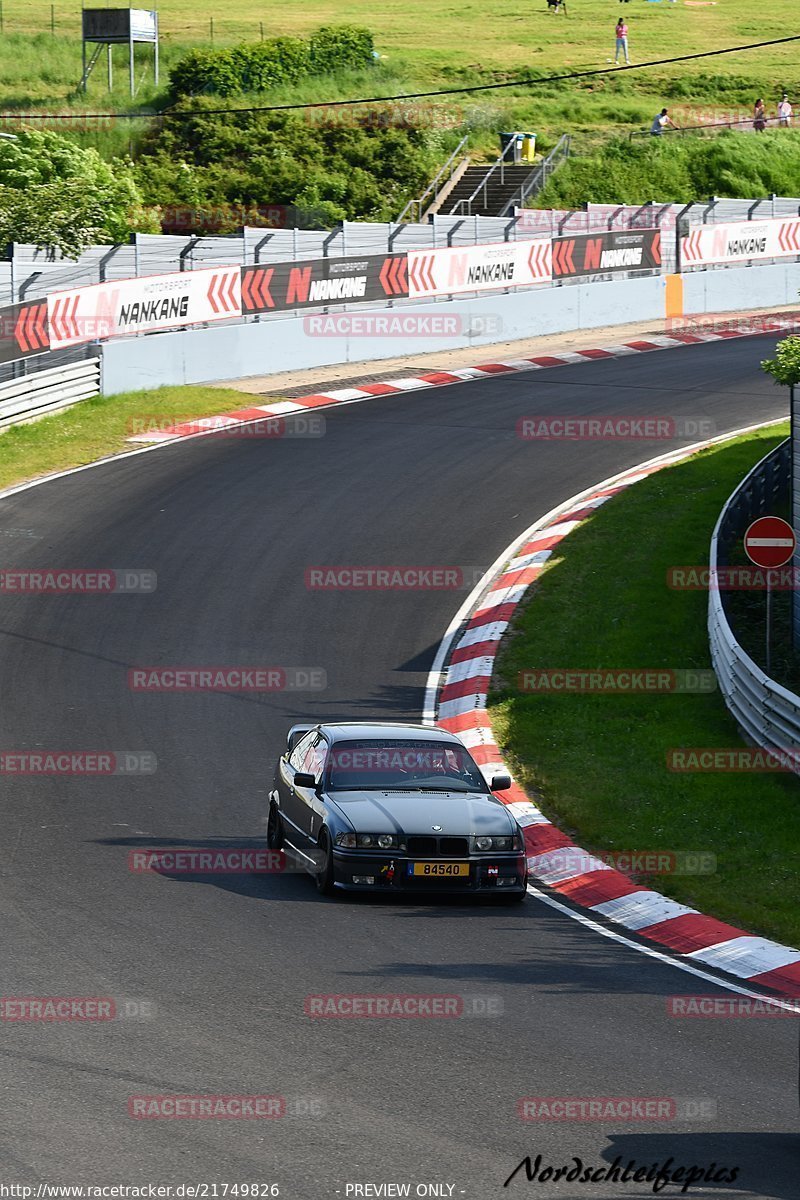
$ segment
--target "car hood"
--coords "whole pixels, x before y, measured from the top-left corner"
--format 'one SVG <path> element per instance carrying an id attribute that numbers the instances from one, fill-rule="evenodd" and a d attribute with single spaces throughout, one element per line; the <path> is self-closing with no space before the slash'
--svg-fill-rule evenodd
<path id="1" fill-rule="evenodd" d="M 443 836 L 487 834 L 501 836 L 514 833 L 516 822 L 503 803 L 494 796 L 478 793 L 451 792 L 433 793 L 390 791 L 353 792 L 331 792 L 327 798 L 336 806 L 357 832 L 384 833 L 404 833 L 410 835 L 431 835 L 434 825 L 439 825 Z"/>

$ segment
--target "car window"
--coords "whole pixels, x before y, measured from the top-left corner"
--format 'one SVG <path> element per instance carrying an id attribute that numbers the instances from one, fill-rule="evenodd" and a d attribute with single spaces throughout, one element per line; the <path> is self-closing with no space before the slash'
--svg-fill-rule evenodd
<path id="1" fill-rule="evenodd" d="M 303 770 L 313 774 L 317 780 L 321 779 L 325 768 L 328 747 L 325 739 L 322 734 L 318 734 L 316 739 L 309 748 Z"/>
<path id="2" fill-rule="evenodd" d="M 303 763 L 313 741 L 319 736 L 316 730 L 312 730 L 305 734 L 296 745 L 290 754 L 288 760 L 289 764 L 297 771 L 304 770 Z"/>
<path id="3" fill-rule="evenodd" d="M 332 790 L 388 789 L 392 790 L 487 791 L 487 785 L 477 765 L 465 748 L 454 743 L 389 738 L 342 742 L 336 741 L 330 751 L 327 763 L 327 786 Z"/>

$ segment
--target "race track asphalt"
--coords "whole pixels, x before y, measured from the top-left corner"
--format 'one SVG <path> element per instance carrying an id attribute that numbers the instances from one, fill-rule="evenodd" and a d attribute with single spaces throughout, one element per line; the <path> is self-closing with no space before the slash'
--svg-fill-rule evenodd
<path id="1" fill-rule="evenodd" d="M 651 1183 L 503 1182 L 527 1153 L 557 1167 L 577 1156 L 594 1168 L 623 1160 L 740 1168 L 735 1184 L 692 1188 L 691 1196 L 796 1198 L 800 1193 L 796 1020 L 678 1020 L 666 1015 L 667 996 L 720 989 L 607 939 L 532 898 L 519 908 L 318 898 L 306 875 L 141 876 L 128 870 L 128 850 L 144 846 L 261 846 L 272 768 L 293 719 L 417 718 L 434 651 L 464 592 L 309 591 L 303 575 L 311 564 L 487 565 L 535 518 L 583 488 L 680 443 L 522 441 L 515 422 L 525 415 L 652 415 L 711 420 L 719 432 L 786 414 L 786 397 L 757 368 L 775 342 L 759 337 L 513 375 L 329 410 L 324 437 L 313 439 L 200 439 L 86 470 L 0 500 L 0 567 L 149 568 L 158 572 L 158 590 L 148 595 L 0 598 L 0 748 L 147 749 L 158 755 L 157 773 L 137 778 L 4 777 L 0 810 L 0 908 L 3 996 L 110 996 L 149 1003 L 151 1016 L 85 1023 L 0 1022 L 0 1181 L 31 1184 L 278 1183 L 281 1197 L 314 1200 L 354 1194 L 351 1184 L 451 1183 L 454 1197 L 636 1198 L 654 1194 Z M 327 689 L 316 693 L 166 694 L 131 692 L 126 683 L 131 666 L 172 665 L 311 665 L 327 671 Z M 431 1020 L 311 1019 L 303 1011 L 308 994 L 389 992 L 489 997 L 503 1015 Z M 524 1096 L 649 1096 L 681 1100 L 681 1120 L 524 1124 L 515 1109 Z M 132 1120 L 127 1107 L 131 1095 L 178 1094 L 284 1095 L 288 1114 L 275 1120 Z M 710 1104 L 698 1120 L 686 1101 Z"/>

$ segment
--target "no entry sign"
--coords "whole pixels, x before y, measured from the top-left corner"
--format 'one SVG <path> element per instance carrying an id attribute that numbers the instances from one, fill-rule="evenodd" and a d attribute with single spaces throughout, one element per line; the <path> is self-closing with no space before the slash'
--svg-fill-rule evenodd
<path id="1" fill-rule="evenodd" d="M 778 568 L 786 564 L 792 557 L 797 542 L 792 527 L 783 519 L 771 516 L 757 518 L 748 528 L 744 536 L 744 548 L 751 562 L 762 568 Z"/>

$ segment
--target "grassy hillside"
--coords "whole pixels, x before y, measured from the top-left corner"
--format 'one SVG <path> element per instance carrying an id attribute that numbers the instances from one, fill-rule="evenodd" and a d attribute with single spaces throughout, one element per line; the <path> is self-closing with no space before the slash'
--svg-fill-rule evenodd
<path id="1" fill-rule="evenodd" d="M 159 7 L 163 73 L 192 46 L 209 45 L 213 18 L 215 46 L 261 37 L 307 33 L 321 24 L 355 22 L 374 29 L 382 71 L 377 91 L 497 81 L 522 73 L 605 67 L 613 54 L 613 27 L 618 12 L 603 0 L 578 0 L 570 17 L 547 12 L 545 0 L 530 0 L 523 5 L 497 0 L 488 9 L 475 0 L 458 7 L 438 0 L 387 0 L 378 14 L 368 0 L 322 0 L 310 8 L 285 7 L 271 12 L 255 0 L 238 0 L 233 7 L 214 0 L 166 0 Z M 787 45 L 627 75 L 621 97 L 600 80 L 580 90 L 570 83 L 553 96 L 536 88 L 525 106 L 532 126 L 609 125 L 639 118 L 636 96 L 646 96 L 643 113 L 664 95 L 711 104 L 752 103 L 754 90 L 773 97 L 783 85 L 800 92 L 797 45 Z M 35 104 L 65 105 L 81 74 L 80 13 L 72 0 L 54 0 L 55 36 L 51 32 L 50 4 L 4 0 L 0 58 L 0 105 L 6 111 Z M 796 28 L 794 0 L 774 0 L 756 12 L 748 0 L 730 0 L 703 8 L 662 0 L 626 7 L 632 62 L 786 36 Z M 137 102 L 147 104 L 157 98 L 148 68 L 150 49 L 138 47 Z M 115 107 L 129 103 L 125 47 L 115 48 Z M 93 109 L 108 102 L 104 63 L 99 63 L 91 83 L 88 103 Z M 507 103 L 507 92 L 495 92 L 475 99 L 494 108 Z M 314 98 L 327 99 L 338 90 L 319 87 Z M 453 101 L 461 110 L 472 102 L 462 96 Z"/>
<path id="2" fill-rule="evenodd" d="M 676 134 L 658 139 L 612 139 L 595 154 L 569 161 L 554 175 L 535 201 L 539 207 L 579 207 L 586 203 L 639 203 L 643 198 L 661 201 L 704 199 L 713 194 L 722 197 L 783 195 L 800 196 L 800 129 L 774 129 L 758 135 L 723 130 L 714 136 L 686 137 Z"/>
<path id="3" fill-rule="evenodd" d="M 382 51 L 391 58 L 402 57 L 416 73 L 427 74 L 468 67 L 478 70 L 522 70 L 531 67 L 602 65 L 610 55 L 618 9 L 603 0 L 577 0 L 569 17 L 548 12 L 544 0 L 529 0 L 524 4 L 501 0 L 488 5 L 474 0 L 455 6 L 443 0 L 385 0 L 378 11 L 369 0 L 318 0 L 313 6 L 285 6 L 270 10 L 257 0 L 239 0 L 233 5 L 214 0 L 164 0 L 158 6 L 162 38 L 166 44 L 209 42 L 212 17 L 216 43 L 258 38 L 262 21 L 265 35 L 305 34 L 320 24 L 353 22 L 375 28 Z M 769 4 L 754 7 L 750 0 L 729 0 L 701 7 L 664 1 L 657 3 L 637 3 L 623 10 L 630 27 L 632 61 L 785 36 L 797 29 L 795 0 L 770 0 Z M 757 52 L 746 69 L 742 61 L 722 60 L 716 69 L 734 73 L 746 70 L 767 83 L 781 82 L 780 76 L 796 73 L 797 51 L 790 46 Z M 3 0 L 3 35 L 49 33 L 51 5 L 40 0 Z M 80 11 L 73 0 L 55 0 L 56 34 L 65 49 L 71 37 L 79 41 Z M 705 73 L 701 64 L 689 69 L 693 73 Z"/>

